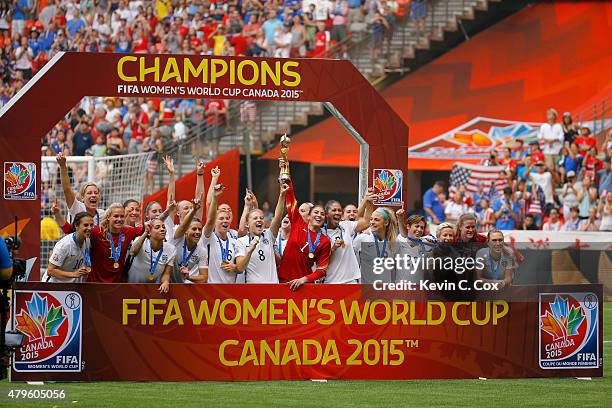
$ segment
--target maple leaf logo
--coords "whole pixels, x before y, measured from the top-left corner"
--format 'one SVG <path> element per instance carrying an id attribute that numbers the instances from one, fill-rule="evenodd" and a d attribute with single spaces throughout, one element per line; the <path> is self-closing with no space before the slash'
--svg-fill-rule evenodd
<path id="1" fill-rule="evenodd" d="M 563 298 L 557 295 L 554 302 L 549 303 L 551 311 L 547 310 L 544 316 L 540 316 L 541 320 L 541 328 L 552 336 L 555 341 L 578 335 L 578 331 L 585 318 L 582 308 L 574 306 L 570 309 L 568 298 Z"/>
<path id="2" fill-rule="evenodd" d="M 51 337 L 58 336 L 58 329 L 66 319 L 63 307 L 59 306 L 48 306 L 47 298 L 42 298 L 38 293 L 34 293 L 30 301 L 26 302 L 26 310 L 22 309 L 20 313 L 15 316 L 18 330 L 28 336 L 31 341 Z"/>

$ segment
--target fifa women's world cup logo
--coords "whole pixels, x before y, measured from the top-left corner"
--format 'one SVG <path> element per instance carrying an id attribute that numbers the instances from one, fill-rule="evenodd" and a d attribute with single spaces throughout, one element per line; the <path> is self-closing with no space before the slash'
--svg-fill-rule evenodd
<path id="1" fill-rule="evenodd" d="M 26 336 L 23 346 L 16 350 L 13 366 L 15 371 L 54 372 L 78 372 L 82 370 L 81 357 L 81 336 L 82 298 L 77 292 L 61 291 L 15 291 L 13 316 L 15 317 L 16 329 Z"/>
<path id="2" fill-rule="evenodd" d="M 599 368 L 598 315 L 598 300 L 595 294 L 589 293 L 573 293 L 571 294 L 540 294 L 540 328 L 539 332 L 540 344 L 540 367 L 544 369 L 575 368 Z"/>

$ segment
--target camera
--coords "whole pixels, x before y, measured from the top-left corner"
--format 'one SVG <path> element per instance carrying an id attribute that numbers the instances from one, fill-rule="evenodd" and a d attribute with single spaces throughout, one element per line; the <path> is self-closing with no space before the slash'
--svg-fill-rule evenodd
<path id="1" fill-rule="evenodd" d="M 15 236 L 8 236 L 4 239 L 8 250 L 11 255 L 12 259 L 13 267 L 13 272 L 11 278 L 8 280 L 11 281 L 20 280 L 24 278 L 26 274 L 26 260 L 19 258 L 14 258 L 13 254 L 21 247 L 21 241 L 19 237 Z"/>

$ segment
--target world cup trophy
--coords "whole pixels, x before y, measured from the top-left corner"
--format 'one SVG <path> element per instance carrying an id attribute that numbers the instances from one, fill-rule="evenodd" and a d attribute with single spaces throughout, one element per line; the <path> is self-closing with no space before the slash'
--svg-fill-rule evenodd
<path id="1" fill-rule="evenodd" d="M 280 140 L 280 155 L 281 155 L 280 159 L 284 159 L 283 160 L 280 165 L 279 182 L 283 183 L 291 180 L 290 173 L 289 163 L 287 158 L 287 154 L 289 149 L 290 139 L 285 133 Z"/>

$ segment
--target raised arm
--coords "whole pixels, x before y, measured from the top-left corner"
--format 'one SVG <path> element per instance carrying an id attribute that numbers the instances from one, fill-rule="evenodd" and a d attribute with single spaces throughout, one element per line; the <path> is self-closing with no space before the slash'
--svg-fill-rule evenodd
<path id="1" fill-rule="evenodd" d="M 402 201 L 402 207 L 396 211 L 396 215 L 398 222 L 399 231 L 402 237 L 407 238 L 408 236 L 408 231 L 406 227 L 405 211 L 404 207 L 404 203 Z"/>
<path id="2" fill-rule="evenodd" d="M 169 182 L 168 180 L 167 203 L 167 207 L 172 202 L 176 200 L 176 193 L 175 195 L 176 187 L 176 183 L 175 170 L 173 162 L 173 159 L 166 155 L 163 159 L 164 164 L 168 172 Z"/>
<path id="3" fill-rule="evenodd" d="M 373 188 L 368 188 L 364 197 L 358 208 L 358 221 L 355 230 L 355 232 L 359 233 L 368 228 L 374 200 L 376 196 Z"/>
<path id="4" fill-rule="evenodd" d="M 144 242 L 144 241 L 149 234 L 151 226 L 151 222 L 147 221 L 144 225 L 144 229 L 142 233 L 133 243 L 131 247 L 129 252 L 130 256 L 134 257 L 138 254 L 141 249 Z"/>
<path id="5" fill-rule="evenodd" d="M 70 210 L 76 198 L 76 195 L 72 188 L 69 177 L 65 154 L 59 153 L 56 157 L 60 170 L 60 178 L 62 187 L 66 200 L 67 205 Z"/>
<path id="6" fill-rule="evenodd" d="M 184 235 L 189 227 L 196 213 L 200 208 L 203 197 L 203 194 L 200 199 L 196 199 L 192 200 L 193 207 L 176 230 L 174 235 L 174 239 L 178 239 Z"/>
<path id="7" fill-rule="evenodd" d="M 250 243 L 246 252 L 244 256 L 236 256 L 236 267 L 239 272 L 243 272 L 247 267 L 250 261 L 252 254 L 255 250 L 259 241 L 259 237 L 255 237 Z"/>
<path id="8" fill-rule="evenodd" d="M 206 199 L 206 208 L 208 209 L 213 198 L 214 194 L 214 188 L 218 183 L 218 182 L 220 175 L 220 170 L 217 166 L 215 168 L 211 170 L 211 176 L 212 174 L 211 182 L 208 188 Z M 203 185 L 203 177 L 202 179 L 202 187 Z M 197 189 L 196 192 L 197 194 Z"/>
<path id="9" fill-rule="evenodd" d="M 217 207 L 218 197 L 222 194 L 225 189 L 223 185 L 220 184 L 211 186 L 213 193 L 212 199 L 208 207 L 207 212 L 207 219 L 204 228 L 203 232 L 204 236 L 208 238 L 211 234 L 214 228 L 217 214 Z M 212 169 L 213 175 L 216 171 L 218 173 L 220 172 L 218 168 Z"/>
<path id="10" fill-rule="evenodd" d="M 282 221 L 284 215 L 285 207 L 284 203 L 286 195 L 289 189 L 289 185 L 283 183 L 280 187 L 279 196 L 275 210 L 274 216 L 272 220 L 271 219 L 270 230 L 275 238 L 277 237 Z"/>
<path id="11" fill-rule="evenodd" d="M 204 171 L 205 165 L 202 161 L 198 161 L 196 169 L 196 173 L 197 177 L 196 180 L 196 187 L 194 197 L 199 197 L 205 194 L 204 182 Z M 195 215 L 197 218 L 202 219 L 203 213 L 203 208 L 204 204 L 203 203 L 200 209 Z M 205 205 L 208 207 L 209 202 L 208 197 Z"/>
<path id="12" fill-rule="evenodd" d="M 286 193 L 285 199 L 285 203 L 288 215 L 293 226 L 301 217 L 299 211 L 299 207 L 296 199 L 294 190 L 293 185 L 291 179 L 287 183 L 289 187 Z M 283 167 L 285 160 L 281 158 L 279 161 L 279 167 Z"/>

